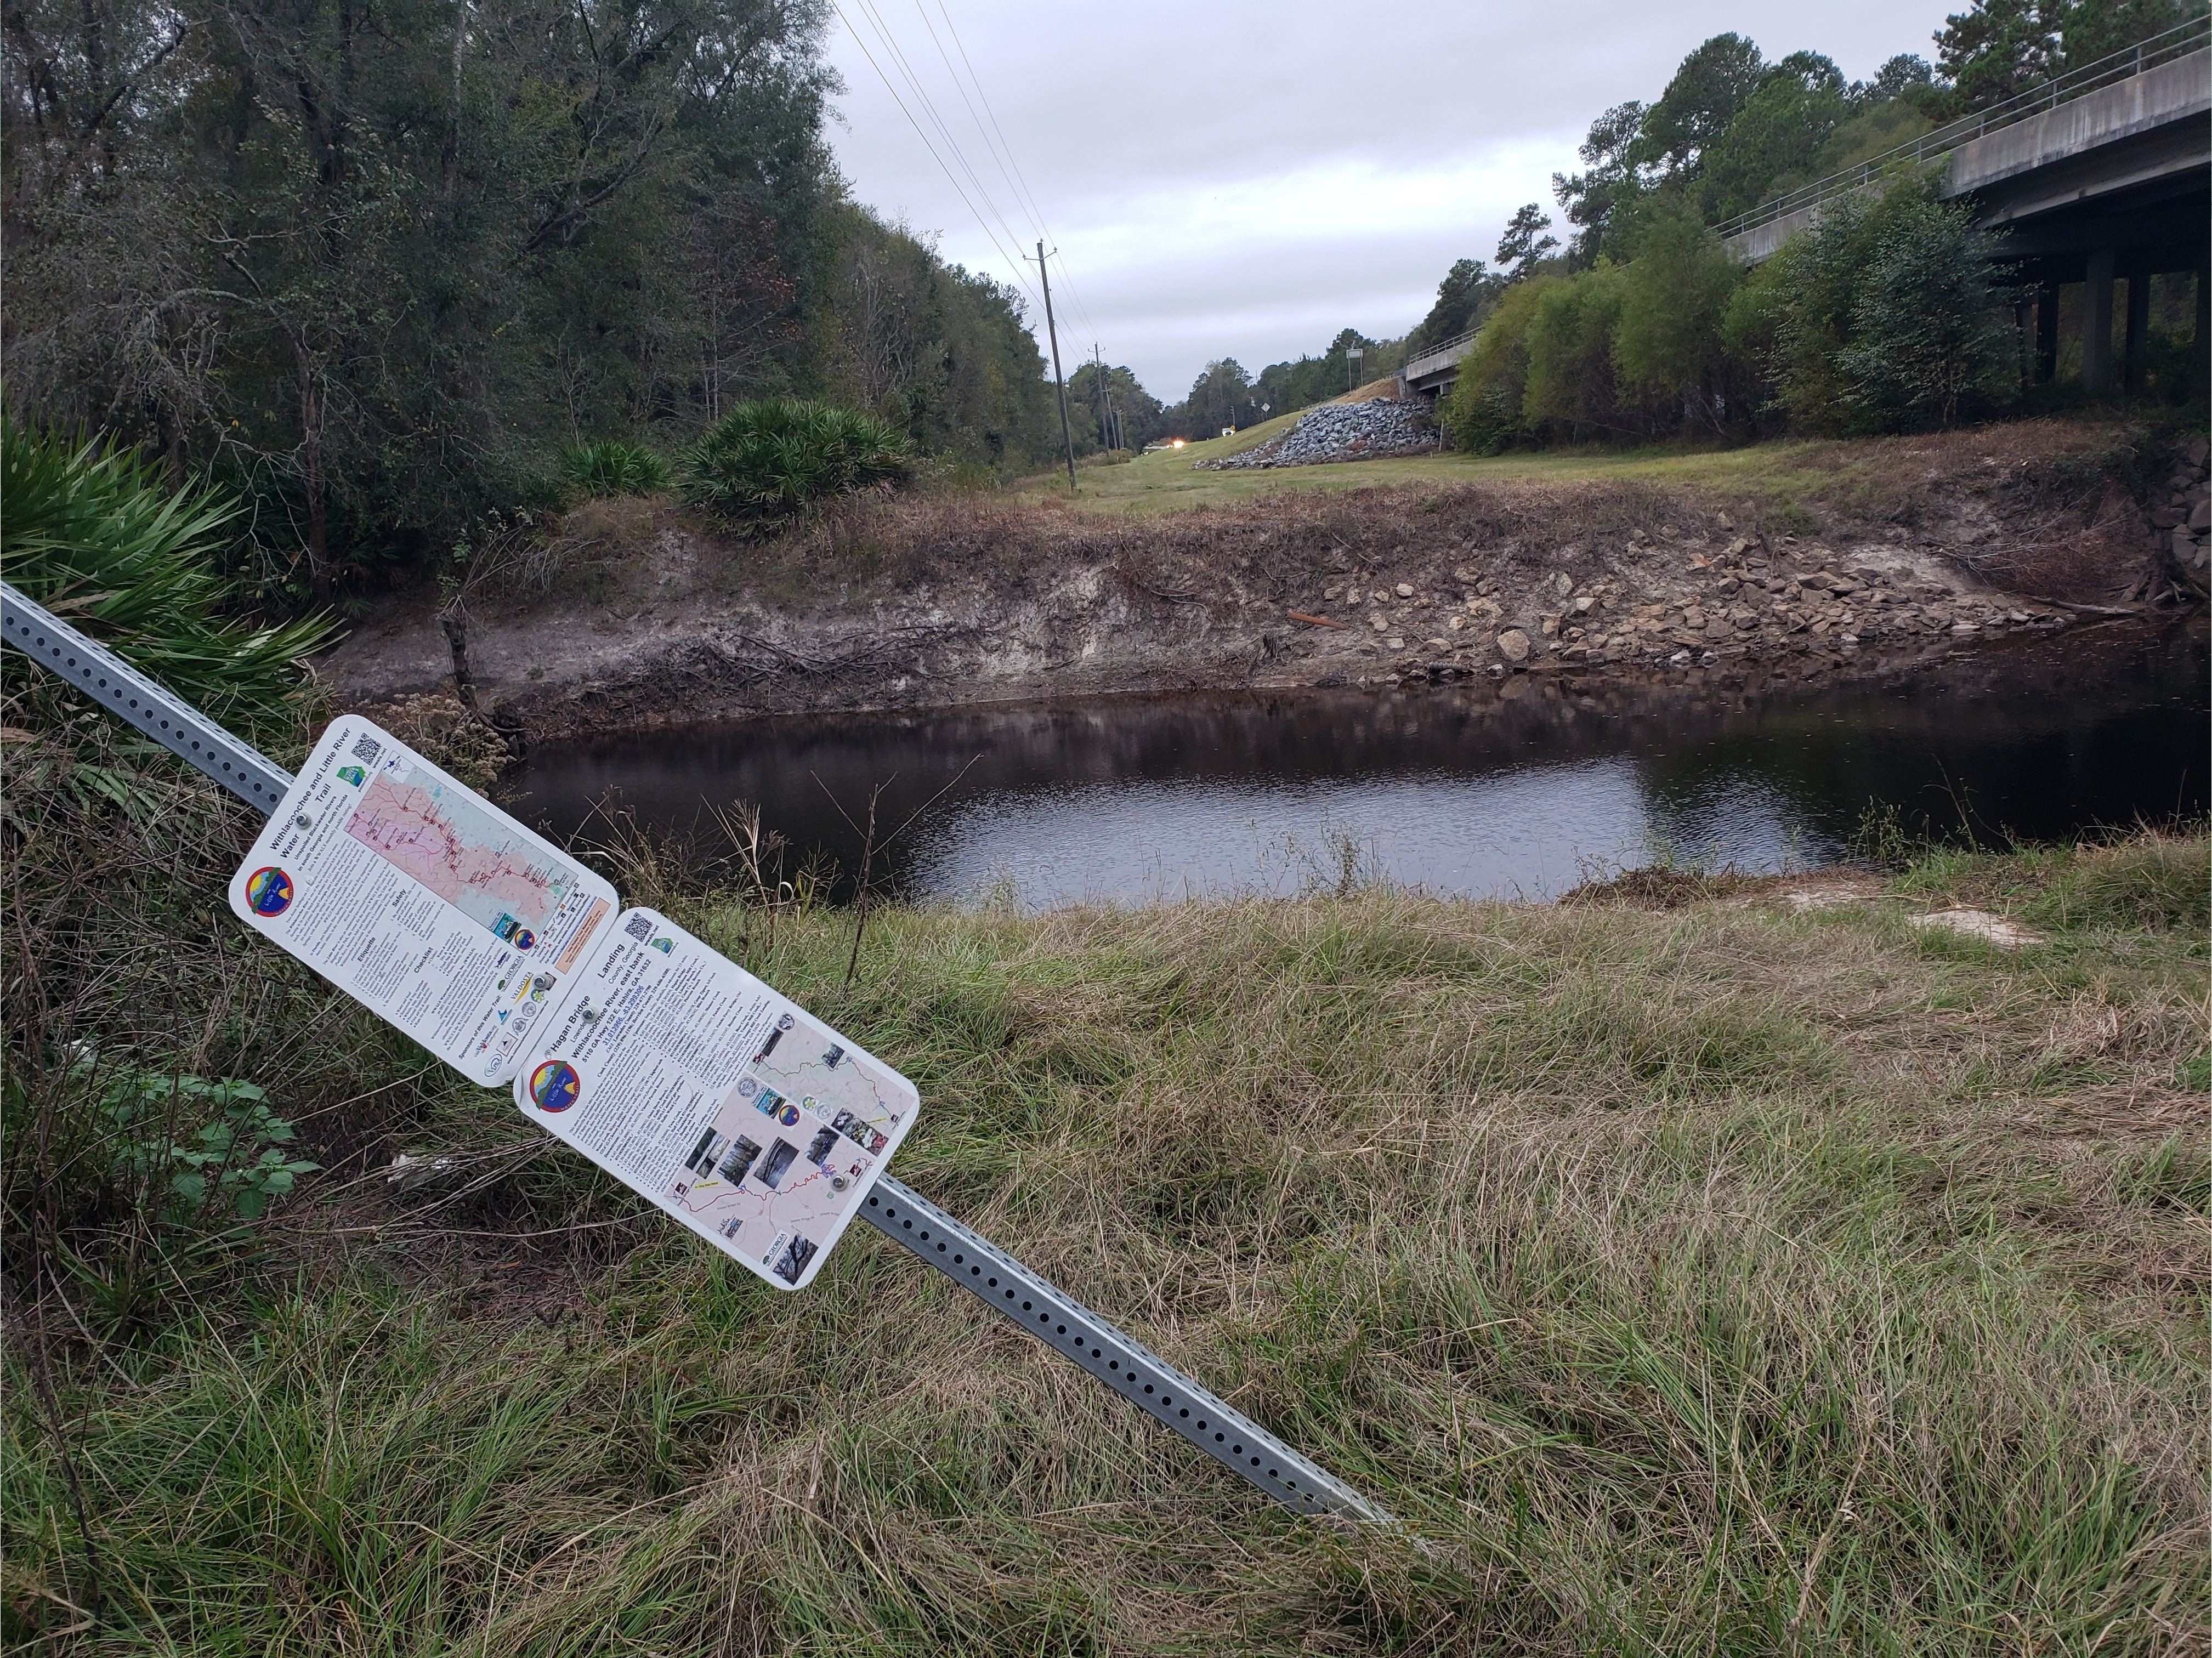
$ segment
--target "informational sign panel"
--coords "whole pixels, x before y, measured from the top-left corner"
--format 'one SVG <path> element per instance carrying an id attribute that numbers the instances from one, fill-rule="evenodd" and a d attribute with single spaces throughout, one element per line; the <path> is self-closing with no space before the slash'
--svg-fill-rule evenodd
<path id="1" fill-rule="evenodd" d="M 620 907 L 611 886 L 370 721 L 349 715 L 331 724 L 229 886 L 239 917 L 480 1085 L 510 1084 L 520 1110 L 780 1289 L 808 1284 L 919 1111 L 912 1084 L 656 912 Z"/>
<path id="2" fill-rule="evenodd" d="M 920 1096 L 912 1084 L 657 912 L 637 908 L 623 913 L 610 938 L 589 953 L 561 1014 L 514 1085 L 519 1107 L 586 1156 L 652 1199 L 683 1223 L 784 1288 L 807 1284 L 917 1114 Z"/>
<path id="3" fill-rule="evenodd" d="M 510 1080 L 590 944 L 610 932 L 619 902 L 611 886 L 368 720 L 349 715 L 330 725 L 229 886 L 236 914 L 475 1082 L 495 1086 Z"/>

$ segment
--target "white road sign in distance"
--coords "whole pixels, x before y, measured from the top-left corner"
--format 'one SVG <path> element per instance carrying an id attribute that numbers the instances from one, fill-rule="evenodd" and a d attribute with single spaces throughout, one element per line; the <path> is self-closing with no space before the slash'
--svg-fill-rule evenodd
<path id="1" fill-rule="evenodd" d="M 520 1109 L 771 1284 L 790 1291 L 809 1283 L 919 1113 L 919 1093 L 908 1080 L 655 911 L 626 910 L 580 965 L 570 998 L 514 1087 Z"/>
<path id="2" fill-rule="evenodd" d="M 565 999 L 567 982 L 591 944 L 605 937 L 619 902 L 611 885 L 368 720 L 345 715 L 327 728 L 229 886 L 232 908 L 246 924 L 295 956 L 469 1078 L 485 1086 L 507 1083 L 521 1066 L 540 1027 Z"/>

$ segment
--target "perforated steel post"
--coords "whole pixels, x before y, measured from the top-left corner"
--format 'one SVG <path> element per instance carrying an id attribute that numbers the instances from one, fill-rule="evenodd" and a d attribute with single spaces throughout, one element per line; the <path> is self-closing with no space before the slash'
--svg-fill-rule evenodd
<path id="1" fill-rule="evenodd" d="M 871 1189 L 860 1217 L 1051 1350 L 1085 1370 L 1193 1445 L 1293 1510 L 1388 1523 L 1387 1513 L 965 1225 L 886 1174 Z M 273 813 L 293 780 L 289 773 L 5 583 L 0 583 L 0 638 L 100 702 L 260 810 Z"/>
<path id="2" fill-rule="evenodd" d="M 186 703 L 7 584 L 0 582 L 0 638 L 68 683 L 82 690 L 265 813 L 276 811 L 291 781 L 290 775 Z"/>

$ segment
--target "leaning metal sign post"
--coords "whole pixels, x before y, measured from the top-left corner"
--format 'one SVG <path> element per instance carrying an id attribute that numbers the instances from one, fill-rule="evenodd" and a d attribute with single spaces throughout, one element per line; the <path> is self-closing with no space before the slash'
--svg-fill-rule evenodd
<path id="1" fill-rule="evenodd" d="M 913 1084 L 655 911 L 623 908 L 611 886 L 367 720 L 349 715 L 331 722 L 296 778 L 13 588 L 0 583 L 0 638 L 175 752 L 270 817 L 229 890 L 238 917 L 482 1086 L 508 1088 L 521 1113 L 780 1291 L 805 1288 L 852 1219 L 866 1223 L 1291 1509 L 1375 1522 L 1389 1520 L 1382 1509 L 883 1169 L 921 1108 Z"/>

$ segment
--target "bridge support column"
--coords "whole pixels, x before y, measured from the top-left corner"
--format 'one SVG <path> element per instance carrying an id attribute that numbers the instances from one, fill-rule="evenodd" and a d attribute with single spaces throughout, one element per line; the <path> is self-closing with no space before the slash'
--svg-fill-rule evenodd
<path id="1" fill-rule="evenodd" d="M 2107 246 L 2088 254 L 2084 313 L 2084 336 L 2081 379 L 2084 388 L 2093 392 L 2104 391 L 2111 375 L 2112 307 L 2116 259 L 2113 251 Z"/>
<path id="2" fill-rule="evenodd" d="M 2124 343 L 2124 384 L 2129 393 L 2140 393 L 2147 378 L 2147 344 L 2151 279 L 2149 256 L 2139 253 L 2132 255 L 2126 267 L 2127 298 Z"/>
<path id="3" fill-rule="evenodd" d="M 2060 285 L 2056 280 L 2046 280 L 2040 284 L 2036 302 L 2037 315 L 2034 378 L 2037 383 L 2048 383 L 2056 379 L 2058 349 Z"/>
<path id="4" fill-rule="evenodd" d="M 2195 278 L 2195 319 L 2193 342 L 2195 355 L 2201 365 L 2205 360 L 2209 342 L 2212 342 L 2212 258 L 2201 252 Z"/>

